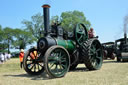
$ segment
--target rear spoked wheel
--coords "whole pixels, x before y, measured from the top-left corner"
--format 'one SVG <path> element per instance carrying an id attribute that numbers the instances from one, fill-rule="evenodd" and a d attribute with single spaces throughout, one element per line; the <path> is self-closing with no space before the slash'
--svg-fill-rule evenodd
<path id="1" fill-rule="evenodd" d="M 40 75 L 44 70 L 44 65 L 43 60 L 40 60 L 39 57 L 41 56 L 41 52 L 40 54 L 37 49 L 33 48 L 31 49 L 29 49 L 25 55 L 23 61 L 23 65 L 24 69 L 28 74 L 33 75 Z"/>
<path id="2" fill-rule="evenodd" d="M 62 77 L 69 71 L 70 63 L 70 59 L 68 51 L 63 47 L 61 46 L 54 46 L 50 47 L 46 52 L 45 55 L 45 69 L 49 76 L 53 78 L 57 78 Z"/>
<path id="3" fill-rule="evenodd" d="M 87 44 L 84 45 L 87 47 L 88 47 L 87 51 L 87 53 L 88 51 L 87 56 L 85 56 L 85 63 L 86 67 L 90 70 L 97 70 L 101 68 L 103 60 L 103 56 L 102 47 L 100 43 L 97 39 L 92 39 L 90 40 L 89 40 L 85 43 L 88 43 L 89 46 L 86 46 Z"/>

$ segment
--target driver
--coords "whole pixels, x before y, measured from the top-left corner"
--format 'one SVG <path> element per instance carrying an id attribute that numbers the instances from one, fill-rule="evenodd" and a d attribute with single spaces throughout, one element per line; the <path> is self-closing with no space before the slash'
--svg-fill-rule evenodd
<path id="1" fill-rule="evenodd" d="M 88 31 L 89 38 L 94 38 L 95 37 L 95 33 L 93 28 L 89 28 L 91 29 Z"/>

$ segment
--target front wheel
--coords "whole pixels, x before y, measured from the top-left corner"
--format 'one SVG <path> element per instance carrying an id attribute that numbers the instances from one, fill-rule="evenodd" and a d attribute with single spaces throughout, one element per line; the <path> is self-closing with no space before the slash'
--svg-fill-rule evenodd
<path id="1" fill-rule="evenodd" d="M 23 65 L 24 69 L 28 74 L 33 75 L 40 75 L 44 70 L 44 65 L 43 61 L 39 59 L 39 56 L 41 56 L 41 52 L 40 54 L 36 48 L 32 48 L 28 50 L 25 55 L 23 59 Z"/>
<path id="2" fill-rule="evenodd" d="M 70 57 L 68 52 L 64 47 L 60 46 L 54 46 L 50 47 L 46 52 L 45 55 L 45 69 L 49 76 L 53 78 L 57 78 L 62 77 L 69 71 L 70 63 Z"/>

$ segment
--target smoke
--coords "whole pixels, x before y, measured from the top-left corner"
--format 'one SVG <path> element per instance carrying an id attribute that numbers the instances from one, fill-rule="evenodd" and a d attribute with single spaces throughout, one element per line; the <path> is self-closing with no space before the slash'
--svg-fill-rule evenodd
<path id="1" fill-rule="evenodd" d="M 127 31 L 128 19 L 128 15 L 124 17 L 124 33 L 127 34 L 127 33 L 128 29 Z"/>
<path id="2" fill-rule="evenodd" d="M 118 33 L 116 33 L 116 36 L 115 34 L 114 39 L 119 39 L 119 37 L 120 37 L 124 38 L 121 36 L 125 36 L 127 34 L 128 30 L 127 31 L 128 27 L 128 16 L 127 14 L 124 18 L 124 20 L 123 24 L 120 28 Z"/>
<path id="3" fill-rule="evenodd" d="M 124 30 L 122 30 L 123 28 L 123 26 L 122 26 L 118 29 L 119 31 L 115 33 L 114 38 L 115 40 L 121 38 L 121 37 L 125 35 L 123 35 Z"/>

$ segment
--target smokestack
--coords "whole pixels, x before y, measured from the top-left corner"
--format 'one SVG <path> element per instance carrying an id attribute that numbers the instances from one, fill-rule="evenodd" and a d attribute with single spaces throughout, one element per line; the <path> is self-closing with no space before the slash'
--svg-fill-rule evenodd
<path id="1" fill-rule="evenodd" d="M 50 5 L 46 4 L 42 6 L 43 8 L 44 21 L 44 26 L 45 36 L 49 35 L 48 34 L 48 32 L 50 28 L 50 24 L 49 21 L 50 23 L 49 19 L 50 21 L 49 16 L 49 11 Z"/>
<path id="2" fill-rule="evenodd" d="M 126 24 L 124 24 L 124 34 L 125 44 L 127 44 L 127 31 Z"/>

